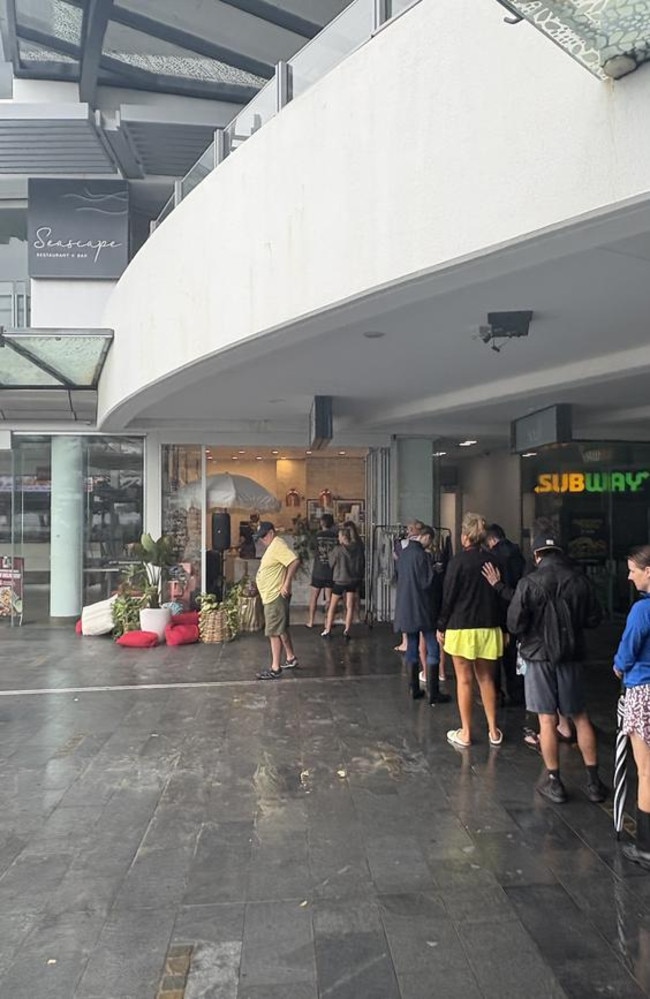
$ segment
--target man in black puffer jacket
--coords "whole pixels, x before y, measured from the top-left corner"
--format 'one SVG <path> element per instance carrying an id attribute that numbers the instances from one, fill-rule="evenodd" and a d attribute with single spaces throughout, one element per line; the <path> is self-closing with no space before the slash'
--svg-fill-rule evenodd
<path id="1" fill-rule="evenodd" d="M 560 777 L 557 726 L 557 712 L 572 718 L 587 772 L 586 796 L 593 802 L 602 802 L 608 792 L 598 775 L 597 748 L 595 732 L 587 714 L 581 663 L 585 657 L 584 629 L 596 627 L 602 619 L 602 611 L 587 577 L 565 557 L 557 541 L 547 534 L 534 539 L 532 546 L 536 569 L 521 579 L 514 591 L 494 577 L 497 573 L 486 568 L 483 574 L 508 603 L 507 628 L 518 639 L 520 668 L 524 671 L 526 709 L 538 714 L 540 726 L 540 749 L 547 771 L 546 779 L 537 786 L 538 793 L 554 803 L 563 804 L 568 798 Z"/>

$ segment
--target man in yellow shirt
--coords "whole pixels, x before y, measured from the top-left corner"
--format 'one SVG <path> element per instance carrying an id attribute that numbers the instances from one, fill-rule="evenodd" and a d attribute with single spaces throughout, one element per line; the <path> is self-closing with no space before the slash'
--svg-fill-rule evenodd
<path id="1" fill-rule="evenodd" d="M 281 652 L 283 647 L 287 658 L 283 668 L 292 668 L 298 665 L 289 633 L 289 605 L 293 580 L 300 565 L 299 557 L 276 533 L 274 525 L 267 521 L 261 521 L 254 537 L 256 541 L 260 540 L 265 548 L 256 577 L 256 584 L 262 601 L 265 618 L 265 634 L 270 640 L 272 659 L 271 667 L 263 670 L 256 677 L 262 680 L 273 680 L 282 677 L 282 668 L 280 662 Z"/>

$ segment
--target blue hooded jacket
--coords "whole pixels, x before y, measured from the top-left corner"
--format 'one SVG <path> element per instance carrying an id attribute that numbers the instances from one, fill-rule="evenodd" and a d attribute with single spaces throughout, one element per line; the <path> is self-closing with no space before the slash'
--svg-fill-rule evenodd
<path id="1" fill-rule="evenodd" d="M 632 607 L 629 612 L 624 632 L 621 638 L 614 660 L 615 668 L 623 674 L 622 680 L 625 687 L 634 687 L 650 683 L 650 593 L 641 593 L 640 598 Z"/>

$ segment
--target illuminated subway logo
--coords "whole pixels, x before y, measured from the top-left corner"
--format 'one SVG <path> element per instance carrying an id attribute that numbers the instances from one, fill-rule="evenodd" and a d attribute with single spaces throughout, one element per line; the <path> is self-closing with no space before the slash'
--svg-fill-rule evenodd
<path id="1" fill-rule="evenodd" d="M 639 492 L 650 477 L 650 471 L 627 472 L 616 471 L 608 473 L 600 472 L 579 472 L 545 473 L 539 475 L 534 492 L 539 493 L 580 493 Z"/>

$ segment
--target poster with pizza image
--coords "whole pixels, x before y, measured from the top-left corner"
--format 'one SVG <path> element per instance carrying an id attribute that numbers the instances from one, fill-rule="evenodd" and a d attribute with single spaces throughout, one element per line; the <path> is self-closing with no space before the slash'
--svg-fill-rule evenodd
<path id="1" fill-rule="evenodd" d="M 22 618 L 23 608 L 24 561 L 22 557 L 0 556 L 0 618 L 16 616 Z"/>

